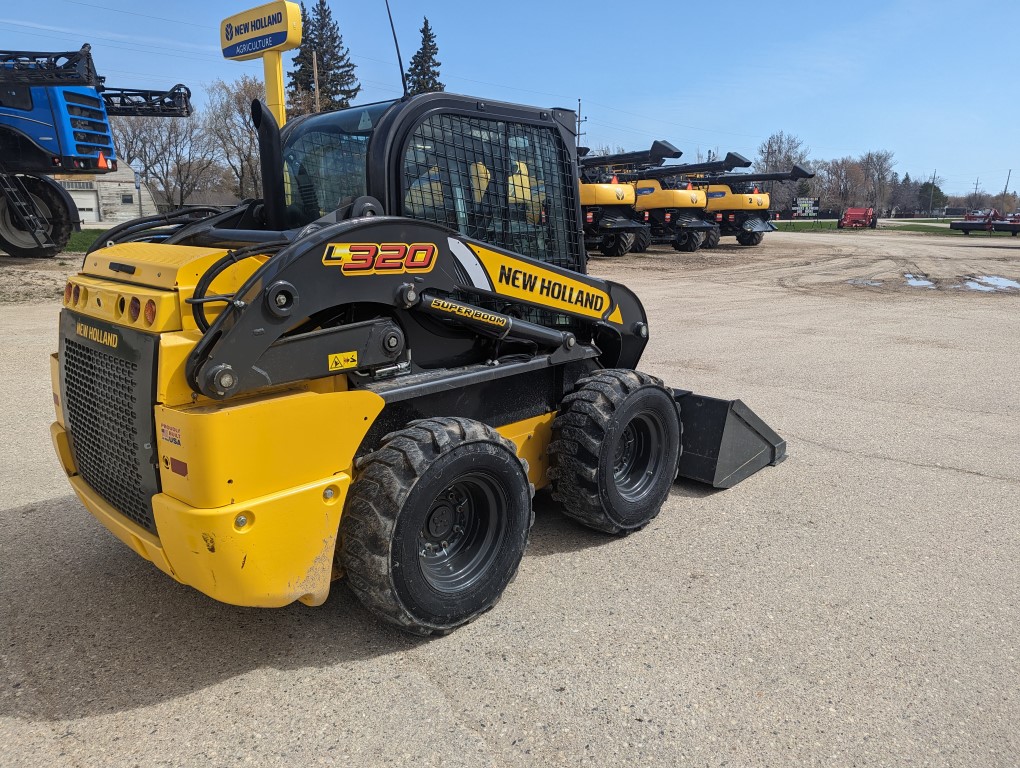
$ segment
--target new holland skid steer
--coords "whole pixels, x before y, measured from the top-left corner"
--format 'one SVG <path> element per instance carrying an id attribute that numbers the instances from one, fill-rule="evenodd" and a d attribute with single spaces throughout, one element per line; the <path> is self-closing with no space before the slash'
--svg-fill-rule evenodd
<path id="1" fill-rule="evenodd" d="M 586 274 L 572 112 L 504 104 L 448 94 L 429 94 L 295 119 L 282 132 L 259 101 L 251 108 L 260 139 L 264 197 L 225 213 L 198 210 L 136 220 L 110 231 L 67 284 L 52 368 L 56 417 L 51 433 L 62 465 L 84 506 L 129 547 L 175 579 L 229 604 L 270 607 L 325 602 L 333 579 L 343 577 L 371 612 L 411 633 L 444 633 L 492 607 L 516 572 L 530 534 L 534 489 L 549 488 L 565 514 L 609 535 L 637 531 L 658 514 L 677 475 L 726 488 L 785 456 L 785 443 L 742 403 L 695 395 L 635 370 L 651 333 L 642 304 L 627 287 Z"/>

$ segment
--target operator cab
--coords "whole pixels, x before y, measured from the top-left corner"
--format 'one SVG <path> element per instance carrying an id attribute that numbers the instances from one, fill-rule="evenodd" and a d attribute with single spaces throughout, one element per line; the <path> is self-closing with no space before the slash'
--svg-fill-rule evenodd
<path id="1" fill-rule="evenodd" d="M 584 272 L 585 255 L 581 241 L 571 112 L 539 111 L 443 93 L 353 107 L 339 111 L 301 117 L 287 124 L 281 131 L 285 220 L 287 228 L 300 228 L 325 216 L 363 215 L 359 199 L 372 199 L 372 211 L 436 223 L 459 233 L 562 267 Z"/>

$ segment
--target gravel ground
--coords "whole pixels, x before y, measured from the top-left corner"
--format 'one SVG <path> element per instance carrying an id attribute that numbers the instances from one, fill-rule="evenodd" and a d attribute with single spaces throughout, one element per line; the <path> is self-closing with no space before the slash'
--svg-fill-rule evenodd
<path id="1" fill-rule="evenodd" d="M 540 495 L 532 540 L 518 577 L 493 611 L 446 638 L 418 640 L 379 625 L 338 584 L 325 607 L 252 610 L 221 605 L 169 579 L 119 544 L 83 511 L 63 478 L 49 444 L 50 401 L 47 356 L 56 343 L 56 295 L 76 260 L 29 268 L 0 257 L 0 388 L 7 400 L 0 426 L 0 766 L 365 765 L 468 766 L 1015 766 L 1020 763 L 1020 668 L 1018 643 L 1020 438 L 1020 290 L 983 291 L 978 277 L 1020 280 L 1020 242 L 872 232 L 770 235 L 758 249 L 725 242 L 717 251 L 681 255 L 662 249 L 618 260 L 593 259 L 591 270 L 631 286 L 645 301 L 653 334 L 642 367 L 677 386 L 720 397 L 741 397 L 789 441 L 790 459 L 724 492 L 678 483 L 660 516 L 644 532 L 620 539 L 578 528 Z M 18 284 L 26 271 L 51 281 L 36 294 Z"/>

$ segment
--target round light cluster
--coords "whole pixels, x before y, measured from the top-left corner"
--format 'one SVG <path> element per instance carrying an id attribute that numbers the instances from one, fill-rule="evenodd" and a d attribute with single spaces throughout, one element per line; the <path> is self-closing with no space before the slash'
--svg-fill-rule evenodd
<path id="1" fill-rule="evenodd" d="M 141 298 L 134 296 L 129 298 L 123 295 L 118 297 L 115 303 L 117 317 L 120 318 L 126 314 L 130 323 L 137 323 L 141 317 L 145 326 L 151 326 L 155 323 L 157 315 L 157 305 L 154 299 L 145 299 L 144 307 Z M 68 281 L 65 286 L 63 300 L 64 305 L 70 307 L 84 308 L 88 305 L 89 295 L 87 288 Z M 97 305 L 102 306 L 99 302 L 97 297 Z"/>

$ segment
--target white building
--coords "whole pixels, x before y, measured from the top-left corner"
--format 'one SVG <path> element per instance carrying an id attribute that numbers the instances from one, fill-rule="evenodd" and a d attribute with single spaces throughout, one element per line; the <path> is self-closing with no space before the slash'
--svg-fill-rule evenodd
<path id="1" fill-rule="evenodd" d="M 123 164 L 118 171 L 99 175 L 54 175 L 55 179 L 68 191 L 76 204 L 83 228 L 103 228 L 141 216 L 147 216 L 159 213 L 152 195 L 143 182 L 140 189 L 135 189 L 134 170 Z"/>

